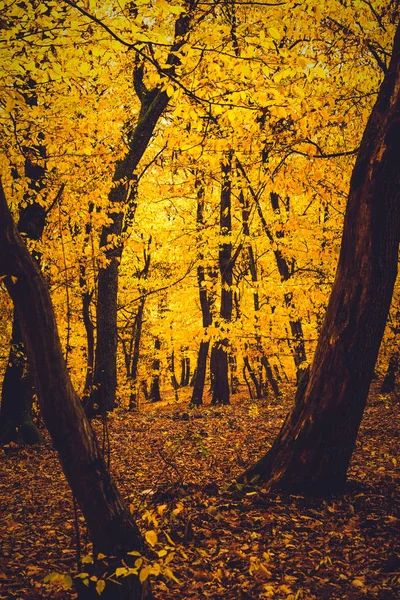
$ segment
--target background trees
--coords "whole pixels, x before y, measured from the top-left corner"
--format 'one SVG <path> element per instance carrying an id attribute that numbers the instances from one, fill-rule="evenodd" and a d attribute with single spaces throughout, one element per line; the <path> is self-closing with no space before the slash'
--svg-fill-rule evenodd
<path id="1" fill-rule="evenodd" d="M 52 294 L 65 355 L 76 388 L 86 390 L 93 374 L 95 383 L 90 402 L 98 404 L 101 371 L 110 387 L 109 402 L 128 407 L 132 392 L 123 345 L 141 313 L 140 358 L 134 380 L 149 383 L 155 338 L 160 340 L 160 387 L 171 393 L 169 356 L 180 357 L 181 347 L 194 366 L 200 344 L 225 339 L 235 356 L 240 383 L 244 384 L 243 367 L 257 396 L 269 381 L 269 393 L 278 398 L 276 377 L 296 378 L 296 371 L 305 369 L 315 347 L 334 272 L 347 191 L 347 182 L 362 132 L 381 78 L 387 69 L 396 12 L 394 5 L 377 2 L 372 5 L 332 3 L 324 15 L 316 4 L 268 7 L 215 1 L 209 4 L 154 3 L 83 3 L 78 5 L 28 2 L 22 7 L 7 2 L 1 14 L 8 43 L 4 48 L 2 126 L 4 185 L 14 208 L 23 201 L 30 181 L 24 172 L 26 148 L 46 145 L 46 176 L 36 199 L 47 211 L 63 183 L 65 192 L 49 214 L 42 242 L 31 242 L 42 255 L 43 269 Z M 231 233 L 221 232 L 219 210 L 223 177 L 220 164 L 231 155 Z M 232 280 L 217 289 L 215 277 L 223 244 L 232 246 Z M 222 339 L 218 314 L 222 294 L 232 295 L 232 319 Z M 206 329 L 202 327 L 198 269 L 204 269 L 201 291 L 214 301 Z M 112 302 L 104 292 L 102 282 L 112 267 L 119 276 L 118 296 L 115 284 Z M 144 282 L 134 275 L 143 268 L 143 252 L 151 236 L 151 266 Z M 9 320 L 1 319 L 3 369 L 8 355 Z M 148 127 L 145 114 L 158 93 L 165 101 Z M 139 152 L 135 138 L 143 127 L 146 151 L 140 163 L 130 155 Z M 196 223 L 199 172 L 204 203 L 201 228 Z M 27 75 L 35 81 L 36 106 L 24 97 Z M 119 213 L 110 196 L 124 193 Z M 391 350 L 382 354 L 381 370 L 387 369 Z M 102 329 L 103 316 L 113 314 L 111 321 Z M 114 174 L 128 164 L 126 174 Z M 113 359 L 106 350 L 112 341 Z M 190 12 L 190 23 L 181 21 Z M 97 359 L 92 364 L 93 345 Z"/>

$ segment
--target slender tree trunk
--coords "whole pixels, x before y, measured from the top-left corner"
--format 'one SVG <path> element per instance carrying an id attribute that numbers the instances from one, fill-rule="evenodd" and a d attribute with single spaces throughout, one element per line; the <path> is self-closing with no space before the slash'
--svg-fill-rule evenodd
<path id="1" fill-rule="evenodd" d="M 244 372 L 247 368 L 248 373 L 253 384 L 255 389 L 255 393 L 256 399 L 261 399 L 262 397 L 262 391 L 260 383 L 250 363 L 249 358 L 246 354 L 244 357 Z M 251 398 L 253 398 L 253 395 L 251 391 L 250 394 Z M 250 386 L 248 382 L 248 387 L 250 392 Z"/>
<path id="2" fill-rule="evenodd" d="M 250 206 L 248 200 L 241 190 L 239 195 L 239 199 L 242 209 L 242 215 L 243 233 L 246 239 L 247 252 L 251 277 L 254 287 L 253 297 L 255 325 L 256 349 L 260 357 L 261 364 L 265 369 L 267 380 L 270 385 L 276 399 L 279 400 L 281 396 L 277 379 L 274 376 L 270 364 L 263 347 L 260 328 L 260 316 L 259 318 L 260 305 L 258 287 L 259 280 L 258 275 L 258 271 L 256 257 L 250 241 L 249 217 L 250 211 Z M 263 390 L 262 381 L 258 382 L 255 374 L 250 365 L 249 358 L 247 356 L 247 366 L 251 378 L 255 386 L 256 392 L 256 398 L 259 399 L 264 395 Z"/>
<path id="3" fill-rule="evenodd" d="M 142 331 L 145 300 L 145 296 L 143 296 L 139 303 L 137 313 L 135 318 L 133 336 L 133 344 L 131 362 L 129 374 L 129 377 L 131 381 L 131 391 L 129 405 L 129 410 L 135 410 L 137 407 L 137 380 L 140 352 L 140 346 Z"/>
<path id="4" fill-rule="evenodd" d="M 109 557 L 109 572 L 113 572 L 122 559 L 129 561 L 128 551 L 144 552 L 142 537 L 135 523 L 132 519 L 106 467 L 101 453 L 80 401 L 72 386 L 63 356 L 50 296 L 40 270 L 32 259 L 15 227 L 7 206 L 3 188 L 0 181 L 0 273 L 11 296 L 22 331 L 43 417 L 58 453 L 66 477 L 85 517 L 94 546 L 95 556 L 100 552 Z M 141 600 L 150 598 L 150 591 L 146 584 L 142 586 L 137 576 L 130 576 L 114 584 L 109 578 L 102 597 L 108 600 Z M 89 587 L 81 597 L 95 598 L 94 584 L 90 582 Z M 93 568 L 99 576 L 105 563 L 99 561 Z"/>
<path id="5" fill-rule="evenodd" d="M 161 401 L 160 386 L 160 365 L 161 367 L 160 356 L 161 342 L 157 337 L 154 344 L 155 353 L 153 362 L 152 367 L 153 374 L 152 375 L 152 379 L 149 396 L 151 401 L 154 402 Z"/>
<path id="6" fill-rule="evenodd" d="M 90 307 L 93 293 L 87 290 L 86 271 L 85 267 L 81 264 L 80 269 L 80 277 L 79 281 L 82 292 L 82 316 L 86 334 L 87 347 L 86 373 L 83 394 L 83 401 L 84 406 L 90 397 L 93 381 L 94 353 L 95 342 L 94 341 L 94 324 L 93 324 L 90 312 Z"/>
<path id="7" fill-rule="evenodd" d="M 232 319 L 232 311 L 233 307 L 232 296 L 233 271 L 232 248 L 232 243 L 223 239 L 229 236 L 232 230 L 231 211 L 231 158 L 230 154 L 222 165 L 222 173 L 223 179 L 220 200 L 220 232 L 222 239 L 219 250 L 219 266 L 221 285 L 221 293 L 220 316 L 222 320 L 221 329 L 221 335 L 224 328 Z M 230 397 L 228 367 L 228 338 L 223 337 L 214 343 L 211 353 L 210 367 L 213 384 L 213 389 L 212 404 L 230 404 Z"/>
<path id="8" fill-rule="evenodd" d="M 193 383 L 193 389 L 190 404 L 196 406 L 202 405 L 205 379 L 207 367 L 207 360 L 210 343 L 208 339 L 203 339 L 200 343 L 195 371 L 195 375 Z M 207 329 L 212 323 L 212 314 L 211 310 L 212 300 L 207 290 L 205 271 L 203 263 L 204 257 L 202 252 L 199 252 L 199 264 L 197 268 L 197 276 L 199 293 L 199 297 L 202 315 L 202 324 L 205 338 Z M 205 225 L 204 210 L 204 188 L 201 181 L 197 178 L 196 182 L 197 192 L 197 213 L 196 220 L 199 234 Z M 201 244 L 200 235 L 197 243 Z"/>
<path id="9" fill-rule="evenodd" d="M 274 248 L 273 252 L 275 260 L 282 282 L 286 282 L 293 276 L 294 266 L 294 261 L 290 264 L 284 256 L 279 248 L 276 248 L 276 240 L 273 235 L 264 216 L 259 196 L 252 187 L 250 181 L 244 168 L 240 161 L 236 159 L 237 167 L 244 177 L 248 185 L 249 190 L 256 207 L 264 232 Z M 289 322 L 291 333 L 295 340 L 294 345 L 290 345 L 293 355 L 296 368 L 296 377 L 298 384 L 301 379 L 305 369 L 306 354 L 305 350 L 304 337 L 302 329 L 301 318 L 296 319 L 290 319 Z M 292 293 L 284 293 L 284 303 L 287 308 L 293 308 L 292 297 Z M 276 203 L 279 199 L 278 195 L 272 192 L 270 197 L 273 210 Z M 284 236 L 282 232 L 277 238 Z M 278 212 L 280 210 L 278 203 Z"/>
<path id="10" fill-rule="evenodd" d="M 107 260 L 107 266 L 100 269 L 98 280 L 98 295 L 96 321 L 97 329 L 97 339 L 95 357 L 94 382 L 91 400 L 88 407 L 89 412 L 104 412 L 112 409 L 115 405 L 117 382 L 117 316 L 118 270 L 123 250 L 121 234 L 130 227 L 136 207 L 137 185 L 135 171 L 149 144 L 158 121 L 168 104 L 169 96 L 164 90 L 157 88 L 148 91 L 144 83 L 144 65 L 136 65 L 134 72 L 134 87 L 141 104 L 141 108 L 137 123 L 129 139 L 129 149 L 125 158 L 118 162 L 113 179 L 114 185 L 109 194 L 110 205 L 115 208 L 111 209 L 109 215 L 111 223 L 103 228 L 100 239 L 100 245 Z M 172 75 L 179 60 L 176 53 L 184 43 L 191 19 L 191 11 L 194 6 L 194 0 L 187 0 L 186 5 L 188 12 L 184 12 L 177 20 L 175 26 L 175 40 L 170 53 L 166 60 L 166 71 Z M 123 218 L 124 207 L 127 217 Z"/>
<path id="11" fill-rule="evenodd" d="M 171 382 L 174 392 L 178 392 L 177 391 L 179 387 L 179 384 L 176 377 L 175 372 L 175 353 L 173 348 L 170 356 L 169 365 L 169 366 L 171 374 Z"/>
<path id="12" fill-rule="evenodd" d="M 310 373 L 299 386 L 294 409 L 287 418 L 271 450 L 238 479 L 245 480 L 257 475 L 268 482 L 268 486 L 317 495 L 343 492 L 349 462 L 353 452 L 388 314 L 397 273 L 400 229 L 400 170 L 398 166 L 400 151 L 400 25 L 396 33 L 392 58 L 365 130 L 351 180 L 338 267 L 324 322 Z"/>
<path id="13" fill-rule="evenodd" d="M 395 388 L 396 377 L 399 369 L 399 351 L 394 351 L 391 355 L 389 361 L 388 367 L 381 388 L 380 392 L 384 394 L 394 392 Z"/>

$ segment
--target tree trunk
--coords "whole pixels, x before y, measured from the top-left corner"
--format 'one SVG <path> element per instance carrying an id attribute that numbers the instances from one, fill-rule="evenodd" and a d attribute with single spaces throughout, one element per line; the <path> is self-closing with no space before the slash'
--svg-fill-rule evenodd
<path id="1" fill-rule="evenodd" d="M 84 265 L 80 265 L 80 276 L 79 281 L 82 294 L 82 313 L 83 321 L 86 333 L 87 346 L 86 374 L 83 395 L 83 403 L 85 405 L 89 398 L 91 393 L 93 382 L 94 352 L 94 325 L 91 318 L 90 310 L 90 306 L 93 294 L 87 290 L 86 271 Z"/>
<path id="2" fill-rule="evenodd" d="M 34 390 L 32 377 L 29 372 L 29 365 L 27 360 L 18 318 L 14 313 L 10 351 L 2 388 L 2 403 L 0 415 L 0 443 L 6 443 L 13 441 L 29 444 L 39 444 L 43 441 L 41 435 L 32 419 L 32 405 Z M 46 221 L 46 213 L 45 208 L 35 201 L 37 193 L 44 189 L 45 168 L 39 164 L 37 160 L 27 157 L 25 161 L 25 174 L 29 179 L 28 190 L 24 196 L 24 200 L 28 205 L 19 209 L 18 231 L 26 235 L 28 239 L 37 241 L 41 239 Z M 44 145 L 29 149 L 34 157 L 37 152 L 43 161 L 45 154 Z M 40 263 L 40 255 L 33 251 L 32 255 L 39 265 Z M 38 100 L 34 99 L 36 105 Z"/>
<path id="3" fill-rule="evenodd" d="M 63 356 L 50 296 L 40 270 L 32 259 L 15 227 L 7 206 L 3 188 L 0 181 L 0 273 L 11 296 L 22 331 L 43 417 L 59 455 L 63 470 L 85 518 L 94 546 L 95 554 L 100 553 L 118 558 L 109 562 L 113 571 L 122 558 L 130 560 L 125 554 L 133 549 L 143 554 L 144 548 L 142 538 L 123 501 L 106 467 L 101 453 L 80 401 L 72 386 Z M 142 587 L 136 575 L 119 580 L 118 585 L 108 580 L 103 597 L 109 600 L 137 600 L 151 597 L 147 584 Z M 87 591 L 94 597 L 95 591 L 91 589 Z M 96 566 L 100 572 L 101 565 L 100 561 Z"/>
<path id="4" fill-rule="evenodd" d="M 278 270 L 282 282 L 286 282 L 292 277 L 294 268 L 294 260 L 290 265 L 277 245 L 276 241 L 272 233 L 264 216 L 259 196 L 252 187 L 250 181 L 244 168 L 240 161 L 236 158 L 236 163 L 239 170 L 245 178 L 264 231 L 267 237 L 273 246 L 273 252 Z M 302 328 L 301 319 L 289 319 L 289 323 L 292 335 L 295 339 L 295 344 L 290 346 L 293 356 L 296 368 L 296 375 L 297 383 L 300 381 L 305 369 L 304 365 L 306 358 L 304 339 Z M 272 192 L 270 198 L 272 207 L 275 212 L 280 212 L 279 203 L 279 197 L 276 193 Z M 284 293 L 284 303 L 287 308 L 293 308 L 292 297 L 292 293 Z M 283 237 L 283 231 L 276 238 Z"/>
<path id="5" fill-rule="evenodd" d="M 390 356 L 389 363 L 385 377 L 381 387 L 380 392 L 384 394 L 394 392 L 395 388 L 396 377 L 399 367 L 399 353 L 400 352 L 396 351 Z"/>
<path id="6" fill-rule="evenodd" d="M 108 263 L 105 268 L 100 269 L 98 278 L 97 333 L 93 392 L 89 409 L 103 413 L 114 408 L 117 383 L 117 316 L 118 270 L 123 250 L 121 239 L 122 232 L 130 227 L 136 207 L 137 183 L 134 173 L 149 144 L 158 121 L 168 104 L 169 97 L 165 90 L 157 88 L 148 91 L 144 83 L 144 67 L 136 65 L 134 71 L 134 89 L 141 103 L 141 108 L 137 123 L 129 139 L 129 149 L 127 155 L 117 164 L 113 180 L 114 185 L 109 194 L 109 200 L 112 207 L 109 214 L 112 223 L 103 227 L 99 246 L 103 249 Z M 173 75 L 179 60 L 176 54 L 184 42 L 191 20 L 194 1 L 188 0 L 185 7 L 188 12 L 183 12 L 175 24 L 175 39 L 166 62 L 165 72 Z M 122 211 L 126 207 L 126 215 L 124 220 Z"/>
<path id="7" fill-rule="evenodd" d="M 156 402 L 161 401 L 160 386 L 160 354 L 161 344 L 160 340 L 156 337 L 154 346 L 155 350 L 155 354 L 152 366 L 153 375 L 150 389 L 149 398 L 152 402 Z"/>
<path id="8" fill-rule="evenodd" d="M 12 441 L 27 444 L 39 444 L 43 442 L 42 436 L 32 421 L 32 399 L 34 391 L 32 378 L 29 371 L 22 335 L 17 317 L 14 313 L 10 351 L 7 366 L 3 382 L 0 418 L 0 443 L 4 444 Z"/>
<path id="9" fill-rule="evenodd" d="M 193 391 L 191 399 L 191 404 L 199 407 L 202 403 L 202 399 L 204 390 L 204 385 L 206 373 L 207 359 L 209 348 L 209 340 L 202 340 L 200 344 L 197 361 L 196 374 Z"/>
<path id="10" fill-rule="evenodd" d="M 258 399 L 258 400 L 262 398 L 262 389 L 258 379 L 250 363 L 248 355 L 244 356 L 244 373 L 247 370 L 250 376 L 252 382 L 254 386 L 255 390 L 256 399 Z M 249 384 L 248 382 L 249 393 L 250 392 L 251 399 L 253 399 L 253 395 Z"/>
<path id="11" fill-rule="evenodd" d="M 222 340 L 222 341 L 214 343 L 211 353 L 210 366 L 213 394 L 211 404 L 214 405 L 228 405 L 230 402 L 230 395 L 228 373 L 228 340 Z"/>
<path id="12" fill-rule="evenodd" d="M 246 243 L 249 266 L 252 281 L 254 285 L 253 300 L 255 325 L 256 349 L 260 357 L 261 365 L 265 368 L 267 379 L 277 400 L 281 397 L 278 383 L 276 379 L 273 375 L 271 367 L 263 347 L 260 328 L 260 316 L 259 318 L 260 304 L 258 286 L 259 281 L 256 257 L 250 239 L 250 231 L 249 224 L 250 206 L 249 202 L 241 190 L 239 197 L 242 210 L 242 215 L 243 233 L 246 239 Z M 246 357 L 247 363 L 245 366 L 248 370 L 256 390 L 256 398 L 260 400 L 263 396 L 262 371 L 260 374 L 260 381 L 258 381 L 253 369 L 250 364 L 249 358 Z"/>
<path id="13" fill-rule="evenodd" d="M 398 167 L 398 158 L 400 154 L 400 27 L 397 28 L 392 58 L 364 133 L 351 181 L 338 267 L 324 322 L 310 373 L 303 381 L 298 390 L 295 407 L 286 420 L 271 450 L 238 479 L 242 481 L 257 475 L 268 482 L 268 487 L 278 487 L 294 492 L 322 495 L 343 492 L 349 462 L 353 452 L 390 306 L 397 271 L 400 225 L 400 171 Z"/>
<path id="14" fill-rule="evenodd" d="M 230 154 L 222 165 L 222 174 L 223 178 L 220 199 L 220 232 L 222 239 L 219 250 L 219 267 L 221 283 L 221 293 L 220 316 L 222 320 L 221 329 L 232 320 L 232 311 L 233 307 L 232 298 L 233 269 L 234 263 L 232 259 L 232 242 L 223 240 L 230 235 L 232 230 L 231 207 L 231 156 Z M 210 366 L 213 390 L 212 404 L 230 404 L 230 396 L 228 366 L 228 339 L 223 337 L 214 343 L 211 353 L 211 361 Z"/>
<path id="15" fill-rule="evenodd" d="M 203 339 L 200 343 L 193 385 L 193 389 L 190 404 L 196 406 L 202 405 L 205 379 L 207 367 L 207 359 L 210 343 L 208 339 Z M 199 259 L 200 263 L 197 268 L 197 276 L 199 293 L 199 297 L 202 315 L 202 324 L 205 336 L 208 328 L 212 323 L 212 314 L 211 309 L 212 303 L 212 299 L 207 291 L 205 269 L 202 263 L 204 259 L 202 252 L 199 252 Z M 205 227 L 204 211 L 204 188 L 202 182 L 196 178 L 197 198 L 197 211 L 196 220 L 197 226 L 199 233 Z M 201 239 L 198 239 L 199 243 L 201 243 Z"/>

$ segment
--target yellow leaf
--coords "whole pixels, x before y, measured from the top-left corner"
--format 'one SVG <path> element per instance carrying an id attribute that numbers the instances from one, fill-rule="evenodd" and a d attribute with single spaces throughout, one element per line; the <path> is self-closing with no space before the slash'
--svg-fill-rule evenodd
<path id="1" fill-rule="evenodd" d="M 164 570 L 164 572 L 166 576 L 174 581 L 179 584 L 181 583 L 175 576 L 172 571 L 169 567 L 166 567 Z"/>
<path id="2" fill-rule="evenodd" d="M 100 578 L 97 582 L 96 587 L 96 591 L 100 596 L 102 592 L 103 592 L 106 586 L 106 584 L 105 580 L 101 579 Z"/>
<path id="3" fill-rule="evenodd" d="M 72 577 L 69 575 L 64 575 L 64 578 L 62 584 L 64 589 L 67 590 L 71 590 L 73 585 Z"/>
<path id="4" fill-rule="evenodd" d="M 151 567 L 149 564 L 142 569 L 141 570 L 139 574 L 139 579 L 142 584 L 147 578 L 148 578 L 151 573 Z"/>
<path id="5" fill-rule="evenodd" d="M 270 27 L 272 28 L 268 28 L 268 32 L 271 37 L 276 40 L 280 40 L 281 39 L 281 35 L 279 31 L 274 27 Z"/>
<path id="6" fill-rule="evenodd" d="M 155 546 L 156 542 L 157 544 L 158 538 L 156 533 L 154 530 L 150 530 L 145 533 L 145 538 L 148 544 L 152 545 L 150 546 Z"/>

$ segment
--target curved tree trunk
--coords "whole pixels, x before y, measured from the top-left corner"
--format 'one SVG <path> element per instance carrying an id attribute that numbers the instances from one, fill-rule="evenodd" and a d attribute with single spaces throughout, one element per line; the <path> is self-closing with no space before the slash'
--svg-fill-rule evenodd
<path id="1" fill-rule="evenodd" d="M 240 477 L 241 481 L 257 475 L 268 482 L 268 486 L 320 495 L 343 492 L 348 466 L 353 452 L 387 318 L 397 272 L 400 226 L 400 28 L 397 29 L 392 58 L 364 133 L 351 181 L 338 267 L 327 311 L 310 373 L 299 386 L 295 407 L 286 420 L 271 450 Z"/>
<path id="2" fill-rule="evenodd" d="M 59 455 L 63 470 L 86 520 L 94 546 L 95 554 L 100 552 L 108 556 L 115 556 L 118 564 L 127 551 L 135 550 L 143 553 L 144 549 L 141 535 L 130 515 L 106 467 L 101 453 L 80 401 L 71 383 L 63 356 L 50 296 L 40 270 L 32 259 L 15 227 L 7 206 L 3 188 L 0 181 L 0 273 L 11 296 L 22 331 L 43 417 Z M 138 577 L 132 576 L 121 580 L 119 586 L 107 580 L 107 586 L 102 597 L 109 600 L 114 599 L 140 600 L 151 597 L 148 587 L 140 584 Z M 84 592 L 85 597 L 95 597 L 96 592 L 90 589 Z M 115 561 L 111 568 L 115 570 Z"/>
<path id="3" fill-rule="evenodd" d="M 117 385 L 117 346 L 118 342 L 117 323 L 117 306 L 119 266 L 123 251 L 121 234 L 131 226 L 136 208 L 137 184 L 135 171 L 149 144 L 158 121 L 168 104 L 169 97 L 165 90 L 156 87 L 148 91 L 144 83 L 144 67 L 136 65 L 134 71 L 134 87 L 141 104 L 141 108 L 137 123 L 129 139 L 129 148 L 125 157 L 117 163 L 113 179 L 114 185 L 109 194 L 109 200 L 112 207 L 108 215 L 111 221 L 101 232 L 100 245 L 107 259 L 107 266 L 100 269 L 98 280 L 98 295 L 96 321 L 97 330 L 93 390 L 87 409 L 89 414 L 96 412 L 103 413 L 114 408 Z M 175 23 L 175 39 L 166 62 L 165 73 L 174 74 L 176 65 L 180 63 L 176 53 L 184 42 L 191 20 L 194 1 L 188 0 L 185 7 L 188 11 L 181 14 Z"/>

